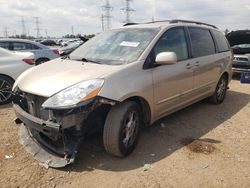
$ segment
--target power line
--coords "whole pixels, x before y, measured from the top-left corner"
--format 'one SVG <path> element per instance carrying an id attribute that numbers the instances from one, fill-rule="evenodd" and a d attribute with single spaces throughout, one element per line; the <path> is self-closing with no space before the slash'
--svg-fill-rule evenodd
<path id="1" fill-rule="evenodd" d="M 39 17 L 34 17 L 35 19 L 36 29 L 37 33 L 37 37 L 38 39 L 41 35 L 40 34 L 40 25 L 39 27 L 40 24 Z"/>
<path id="2" fill-rule="evenodd" d="M 102 15 L 103 23 L 105 23 L 103 27 L 103 30 L 109 30 L 111 27 L 111 21 L 112 15 L 111 17 L 111 12 L 113 9 L 113 8 L 110 4 L 109 0 L 106 0 L 106 3 L 103 7 L 102 5 L 103 10 L 105 13 L 106 14 Z"/>
<path id="3" fill-rule="evenodd" d="M 125 0 L 126 2 L 126 6 L 127 7 L 120 9 L 125 12 L 126 16 L 126 20 L 123 22 L 127 23 L 131 23 L 131 21 L 130 16 L 132 12 L 135 12 L 135 10 L 130 7 L 130 3 L 134 0 Z"/>

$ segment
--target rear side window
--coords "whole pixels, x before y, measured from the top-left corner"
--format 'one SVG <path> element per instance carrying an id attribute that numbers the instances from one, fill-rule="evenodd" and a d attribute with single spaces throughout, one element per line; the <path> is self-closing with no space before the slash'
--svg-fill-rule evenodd
<path id="1" fill-rule="evenodd" d="M 209 30 L 200 28 L 189 28 L 190 37 L 192 45 L 192 53 L 194 58 L 197 57 L 205 56 L 209 55 L 214 54 L 216 50 L 215 49 L 215 45 L 212 37 Z"/>
<path id="2" fill-rule="evenodd" d="M 16 51 L 21 50 L 31 50 L 38 49 L 38 47 L 32 44 L 28 43 L 17 42 L 13 42 L 13 50 L 18 50 Z"/>
<path id="3" fill-rule="evenodd" d="M 229 51 L 229 47 L 228 42 L 227 42 L 225 37 L 221 32 L 214 30 L 212 30 L 212 33 L 216 41 L 218 47 L 218 51 L 221 52 Z"/>

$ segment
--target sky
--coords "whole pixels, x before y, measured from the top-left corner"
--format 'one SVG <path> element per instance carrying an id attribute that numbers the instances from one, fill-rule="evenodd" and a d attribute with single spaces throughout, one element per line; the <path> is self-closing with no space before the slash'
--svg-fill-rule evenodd
<path id="1" fill-rule="evenodd" d="M 25 33 L 33 36 L 37 36 L 35 17 L 39 17 L 40 34 L 43 36 L 60 37 L 67 34 L 72 34 L 72 27 L 74 34 L 92 34 L 102 32 L 101 14 L 105 14 L 102 7 L 105 3 L 105 0 L 0 0 L 0 37 L 4 36 L 7 30 L 9 35 L 22 34 L 22 17 L 25 24 Z M 167 20 L 176 18 L 181 19 L 192 20 L 204 22 L 215 25 L 222 30 L 229 29 L 229 30 L 250 29 L 250 0 L 134 0 L 130 3 L 131 8 L 135 10 L 131 15 L 131 21 L 141 23 L 151 21 L 153 17 L 156 20 Z M 110 5 L 113 7 L 111 13 L 111 23 L 113 28 L 121 26 L 124 22 L 126 18 L 124 13 L 121 9 L 125 7 L 125 0 L 110 0 Z"/>

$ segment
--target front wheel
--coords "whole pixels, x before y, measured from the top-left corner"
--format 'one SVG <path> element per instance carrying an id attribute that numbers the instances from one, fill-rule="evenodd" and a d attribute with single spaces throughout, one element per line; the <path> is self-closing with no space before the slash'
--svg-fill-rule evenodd
<path id="1" fill-rule="evenodd" d="M 103 136 L 103 141 L 105 149 L 107 152 L 115 156 L 122 157 L 129 155 L 134 149 L 137 143 L 139 135 L 139 131 L 142 120 L 141 116 L 141 112 L 139 107 L 136 102 L 131 101 L 128 101 L 118 104 L 111 109 L 107 116 L 104 127 Z"/>
<path id="2" fill-rule="evenodd" d="M 227 77 L 225 76 L 227 75 L 223 75 L 220 79 L 216 87 L 216 89 L 214 93 L 210 98 L 209 96 L 209 102 L 213 103 L 214 104 L 221 104 L 224 100 L 226 96 L 228 81 Z"/>

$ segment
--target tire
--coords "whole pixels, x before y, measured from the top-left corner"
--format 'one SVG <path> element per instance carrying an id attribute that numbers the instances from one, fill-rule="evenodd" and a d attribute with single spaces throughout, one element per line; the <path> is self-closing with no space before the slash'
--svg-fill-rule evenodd
<path id="1" fill-rule="evenodd" d="M 118 157 L 123 157 L 128 155 L 133 152 L 134 149 L 137 144 L 139 136 L 139 132 L 140 128 L 142 122 L 141 111 L 137 103 L 131 101 L 127 101 L 122 103 L 116 105 L 116 106 L 112 107 L 107 116 L 104 127 L 103 134 L 103 141 L 105 149 L 108 153 Z M 131 122 L 133 126 L 131 126 Z"/>
<path id="2" fill-rule="evenodd" d="M 46 62 L 50 60 L 51 59 L 45 58 L 40 58 L 36 60 L 35 65 L 38 65 Z"/>
<path id="3" fill-rule="evenodd" d="M 11 102 L 12 100 L 12 89 L 14 82 L 15 81 L 10 78 L 9 77 L 0 75 L 0 105 L 7 104 Z"/>
<path id="4" fill-rule="evenodd" d="M 211 97 L 208 98 L 210 103 L 215 104 L 221 104 L 224 100 L 226 96 L 227 90 L 228 80 L 226 76 L 227 75 L 222 75 L 222 76 L 219 81 L 216 87 L 216 89 L 214 93 Z"/>

